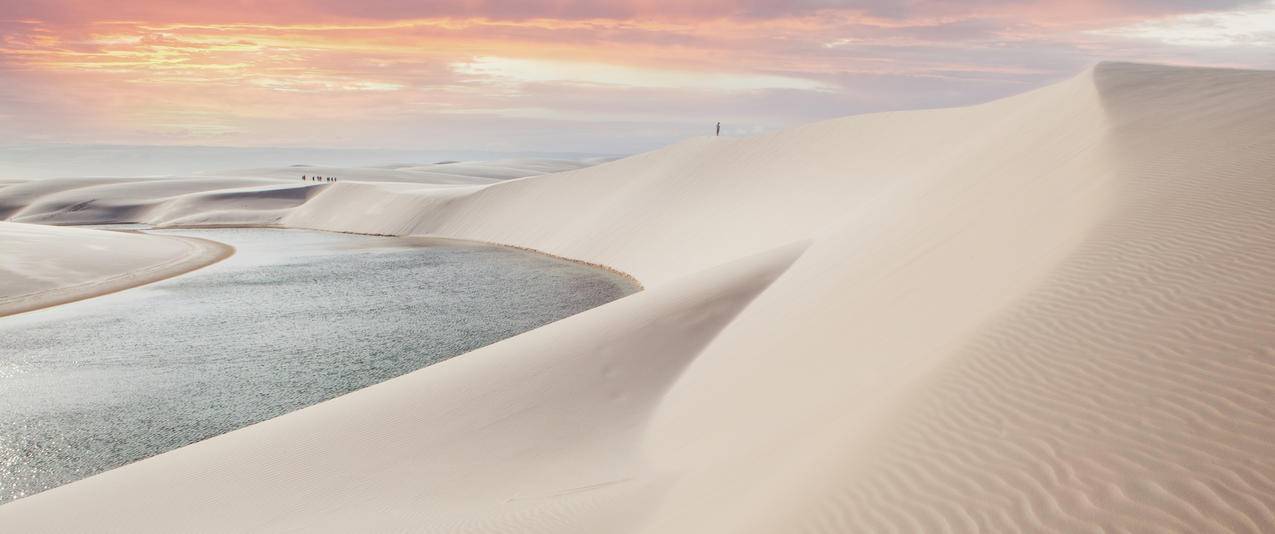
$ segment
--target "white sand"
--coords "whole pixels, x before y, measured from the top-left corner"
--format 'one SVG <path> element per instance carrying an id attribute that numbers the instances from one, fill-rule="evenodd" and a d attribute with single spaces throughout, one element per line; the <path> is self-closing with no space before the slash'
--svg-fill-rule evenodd
<path id="1" fill-rule="evenodd" d="M 224 245 L 196 238 L 144 235 L 131 233 L 0 222 L 0 317 L 129 288 L 184 273 L 207 265 L 228 256 L 234 250 Z"/>
<path id="2" fill-rule="evenodd" d="M 236 531 L 627 532 L 1264 531 L 1275 523 L 1275 261 L 1275 73 L 1107 64 L 1053 87 L 976 107 L 850 117 L 750 139 L 705 138 L 590 168 L 487 185 L 444 187 L 407 184 L 336 183 L 289 200 L 237 207 L 235 197 L 277 197 L 237 183 L 227 200 L 214 191 L 154 194 L 164 202 L 118 210 L 150 223 L 262 223 L 382 234 L 430 234 L 526 246 L 636 274 L 647 291 L 371 388 L 0 507 L 0 531 Z M 16 217 L 69 217 L 67 209 L 20 209 Z M 0 188 L 0 210 L 23 187 Z M 112 198 L 145 199 L 140 190 Z"/>

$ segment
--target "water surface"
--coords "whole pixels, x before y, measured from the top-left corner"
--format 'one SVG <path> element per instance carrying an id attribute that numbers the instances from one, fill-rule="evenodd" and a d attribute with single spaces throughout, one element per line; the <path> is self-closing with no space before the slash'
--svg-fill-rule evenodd
<path id="1" fill-rule="evenodd" d="M 237 254 L 220 263 L 176 278 L 98 298 L 0 319 L 0 502 L 8 501 L 292 411 L 420 368 L 619 298 L 637 289 L 628 280 L 600 269 L 511 248 L 450 241 L 374 237 L 274 229 L 152 231 L 208 238 L 236 246 Z"/>

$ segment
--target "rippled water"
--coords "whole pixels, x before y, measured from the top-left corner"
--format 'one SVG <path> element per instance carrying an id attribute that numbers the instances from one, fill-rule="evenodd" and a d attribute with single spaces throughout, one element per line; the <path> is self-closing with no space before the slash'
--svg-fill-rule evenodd
<path id="1" fill-rule="evenodd" d="M 155 231 L 208 238 L 236 246 L 237 254 L 215 266 L 141 288 L 0 320 L 0 502 L 15 499 L 257 422 L 397 376 L 624 296 L 637 289 L 627 280 L 606 271 L 515 249 L 465 243 L 266 229 Z"/>

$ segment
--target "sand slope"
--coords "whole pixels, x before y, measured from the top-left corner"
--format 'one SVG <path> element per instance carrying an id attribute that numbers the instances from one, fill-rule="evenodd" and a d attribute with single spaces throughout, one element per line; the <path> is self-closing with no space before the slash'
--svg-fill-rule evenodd
<path id="1" fill-rule="evenodd" d="M 1275 73 L 1106 64 L 1052 87 L 975 107 L 850 117 L 750 139 L 696 139 L 658 151 L 569 172 L 458 189 L 347 182 L 325 187 L 277 215 L 285 225 L 374 233 L 433 234 L 525 246 L 621 269 L 644 281 L 646 292 L 355 394 L 0 507 L 0 527 L 29 531 L 87 528 L 120 530 L 421 530 L 439 532 L 677 532 L 1268 531 L 1275 515 L 1275 298 Z M 197 204 L 158 219 L 199 217 Z"/>
<path id="2" fill-rule="evenodd" d="M 12 314 L 128 288 L 177 275 L 215 262 L 234 252 L 230 247 L 200 239 L 169 236 L 155 236 L 130 233 L 0 222 L 0 316 Z"/>

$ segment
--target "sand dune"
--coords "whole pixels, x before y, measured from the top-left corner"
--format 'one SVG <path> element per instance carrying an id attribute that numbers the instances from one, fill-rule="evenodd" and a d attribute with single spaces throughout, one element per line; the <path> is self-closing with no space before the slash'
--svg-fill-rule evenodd
<path id="1" fill-rule="evenodd" d="M 180 274 L 214 263 L 230 254 L 233 250 L 223 245 L 200 239 L 171 236 L 156 236 L 117 232 L 0 222 L 0 317 L 133 287 Z"/>
<path id="2" fill-rule="evenodd" d="M 1058 85 L 975 107 L 849 117 L 748 139 L 704 138 L 593 167 L 481 186 L 437 188 L 405 184 L 337 183 L 262 211 L 287 226 L 386 234 L 430 234 L 523 246 L 612 267 L 638 276 L 647 291 L 358 393 L 0 507 L 0 526 L 20 531 L 97 530 L 422 530 L 440 532 L 674 532 L 1269 531 L 1275 521 L 1275 322 L 1275 73 L 1106 63 Z M 144 213 L 150 223 L 233 220 L 212 198 Z M 17 205 L 25 186 L 0 188 L 0 207 Z"/>
<path id="3" fill-rule="evenodd" d="M 381 166 L 388 162 L 415 162 L 394 167 L 419 166 L 445 159 L 461 159 L 471 162 L 484 162 L 496 160 L 561 162 L 572 165 L 593 164 L 601 156 L 575 153 L 514 153 L 474 150 L 293 148 L 261 146 L 256 147 L 165 145 L 39 144 L 32 145 L 10 144 L 13 140 L 5 139 L 6 144 L 0 146 L 0 178 L 42 179 L 68 177 L 138 176 L 153 177 L 183 176 L 194 173 L 209 174 L 235 174 L 235 169 L 274 169 L 312 167 L 324 167 L 335 170 Z"/>
<path id="4" fill-rule="evenodd" d="M 250 169 L 239 171 L 215 173 L 220 176 L 266 177 L 287 180 L 294 180 L 303 175 L 335 176 L 344 181 L 400 182 L 443 185 L 484 185 L 511 179 L 560 172 L 588 167 L 591 163 L 581 161 L 527 158 L 519 159 L 468 162 L 443 162 L 425 165 L 408 164 L 360 168 L 315 166 L 306 165 L 281 168 Z"/>
<path id="5" fill-rule="evenodd" d="M 300 166 L 239 170 L 182 178 L 87 178 L 16 181 L 0 197 L 0 218 L 16 222 L 66 225 L 74 224 L 145 223 L 170 225 L 199 224 L 273 225 L 279 223 L 288 210 L 299 206 L 333 183 L 300 180 L 304 176 L 338 177 L 343 183 L 365 181 L 402 186 L 388 186 L 395 190 L 433 190 L 488 185 L 507 180 L 587 167 L 594 163 L 551 159 L 516 159 L 478 162 L 453 162 L 425 165 L 355 168 Z M 457 191 L 434 191 L 432 195 L 447 197 L 456 195 Z"/>
<path id="6" fill-rule="evenodd" d="M 5 201 L 0 209 L 9 211 L 8 219 L 17 222 L 52 224 L 89 224 L 127 222 L 144 222 L 149 212 L 184 195 L 244 187 L 278 185 L 275 181 L 243 179 L 228 180 L 224 179 L 86 179 L 82 180 L 38 180 L 14 186 L 5 190 L 5 197 L 19 196 L 19 202 Z"/>

